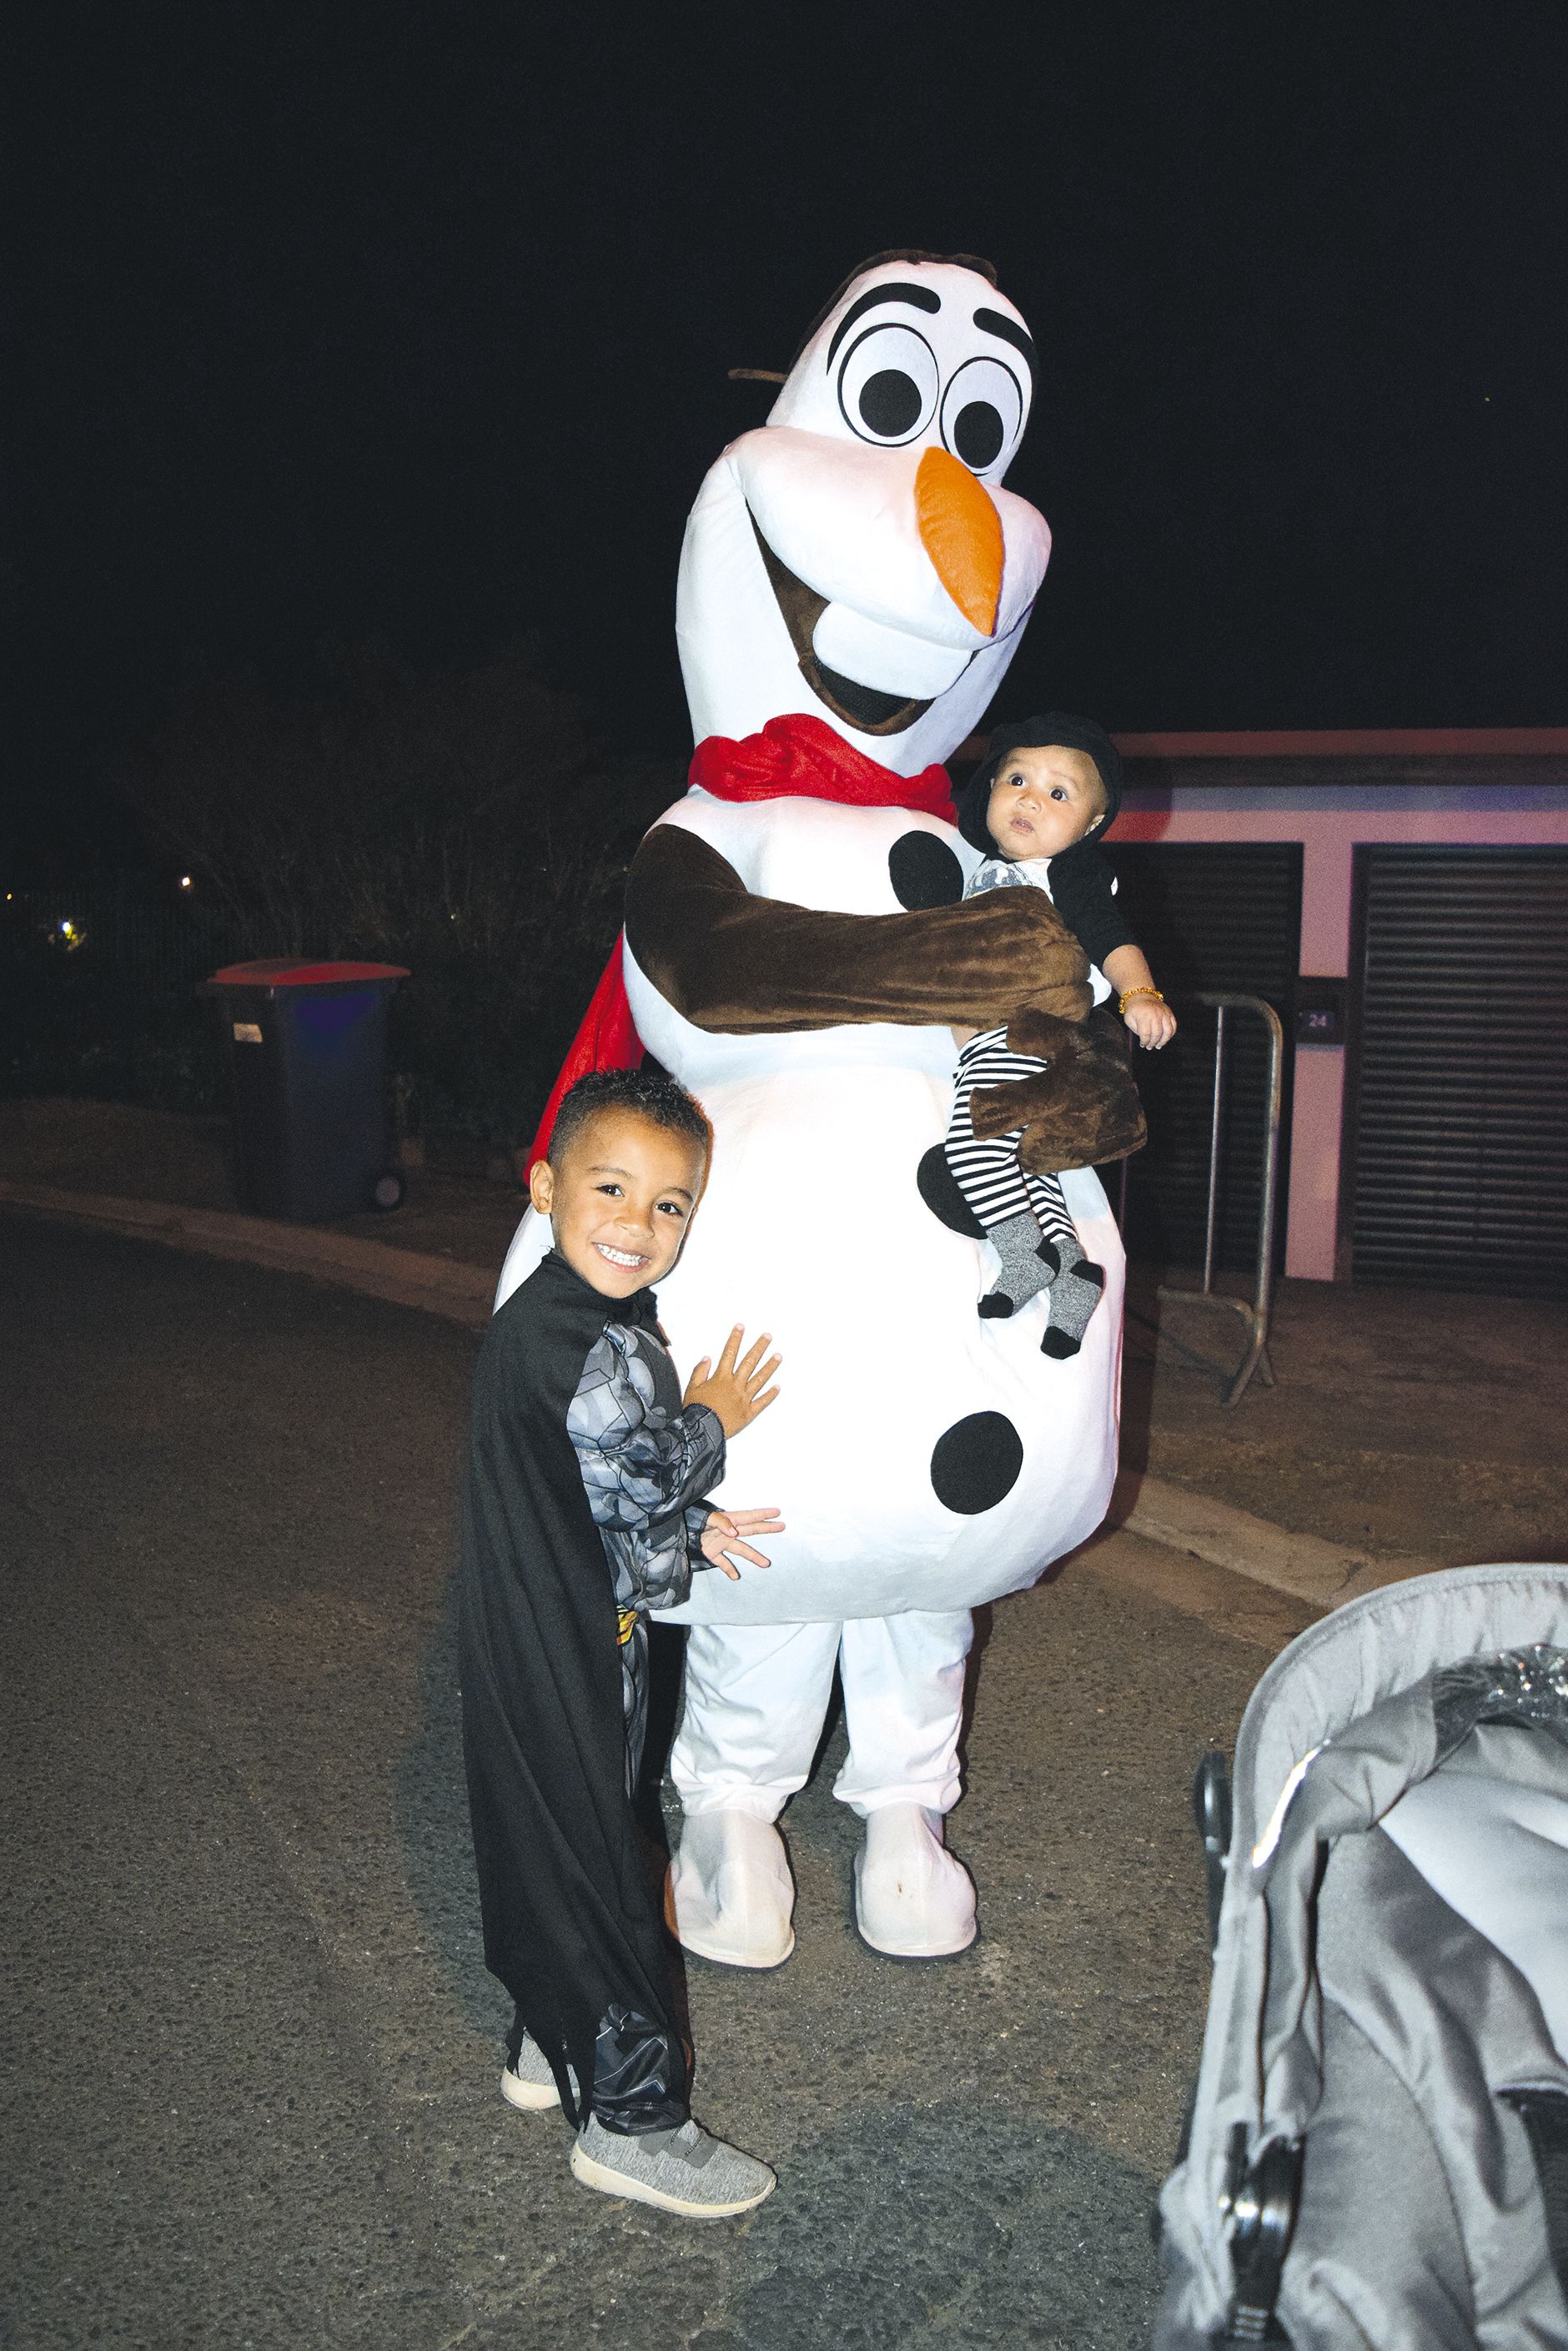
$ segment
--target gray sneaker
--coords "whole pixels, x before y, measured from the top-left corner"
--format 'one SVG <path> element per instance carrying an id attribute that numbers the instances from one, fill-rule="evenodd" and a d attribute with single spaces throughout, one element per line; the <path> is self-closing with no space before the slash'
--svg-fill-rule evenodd
<path id="1" fill-rule="evenodd" d="M 502 2072 L 501 2085 L 503 2096 L 515 2107 L 528 2111 L 544 2111 L 559 2105 L 559 2093 L 551 2066 L 536 2043 L 525 2032 L 515 2066 L 509 2065 Z"/>
<path id="2" fill-rule="evenodd" d="M 715 2219 L 740 2214 L 758 2205 L 777 2187 L 776 2176 L 767 2166 L 707 2133 L 692 2118 L 675 2129 L 635 2136 L 610 2133 L 591 2116 L 571 2149 L 570 2168 L 580 2181 L 600 2190 L 695 2219 Z"/>

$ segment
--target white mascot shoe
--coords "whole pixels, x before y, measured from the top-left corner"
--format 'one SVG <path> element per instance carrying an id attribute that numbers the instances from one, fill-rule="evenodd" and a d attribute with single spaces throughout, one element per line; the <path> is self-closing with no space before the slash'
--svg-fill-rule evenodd
<path id="1" fill-rule="evenodd" d="M 665 1922 L 685 1949 L 708 1959 L 740 1968 L 768 1970 L 786 1961 L 796 1945 L 791 1925 L 794 1888 L 781 1837 L 772 1824 L 740 1811 L 718 1810 L 688 1815 L 666 1880 Z"/>
<path id="2" fill-rule="evenodd" d="M 892 1958 L 927 1959 L 955 1956 L 970 1946 L 977 1933 L 975 1886 L 966 1868 L 944 1849 L 942 1814 L 911 1803 L 879 1808 L 867 1815 L 865 1841 L 854 1865 L 856 1924 L 862 1938 L 873 1949 Z"/>

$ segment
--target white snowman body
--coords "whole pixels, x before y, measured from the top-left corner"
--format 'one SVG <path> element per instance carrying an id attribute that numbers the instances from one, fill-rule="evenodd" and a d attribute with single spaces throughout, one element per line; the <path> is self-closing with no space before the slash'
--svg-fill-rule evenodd
<path id="1" fill-rule="evenodd" d="M 1060 1363 L 1040 1353 L 1046 1307 L 1039 1299 L 1006 1322 L 981 1321 L 976 1302 L 994 1279 L 995 1253 L 937 1219 L 916 1185 L 921 1158 L 942 1142 L 951 1103 L 956 1050 L 948 1029 L 874 1023 L 754 1037 L 706 1033 L 675 1012 L 626 952 L 630 1007 L 645 1047 L 700 1100 L 715 1129 L 713 1174 L 679 1265 L 660 1286 L 661 1318 L 682 1369 L 717 1350 L 732 1323 L 771 1332 L 784 1357 L 779 1400 L 736 1443 L 718 1501 L 778 1506 L 788 1522 L 768 1573 L 698 1576 L 680 1620 L 721 1623 L 806 1622 L 972 1606 L 1025 1585 L 1101 1522 L 1115 1472 L 1123 1258 L 1116 1226 L 1092 1171 L 1068 1172 L 1062 1186 L 1087 1255 L 1106 1268 L 1106 1291 L 1077 1356 Z M 970 872 L 977 858 L 950 826 L 926 815 L 789 799 L 736 806 L 695 790 L 663 820 L 688 829 L 726 860 L 756 895 L 839 913 L 896 914 L 888 852 L 913 830 L 935 834 Z M 1023 1458 L 1011 1488 L 987 1509 L 954 1510 L 934 1490 L 932 1456 L 941 1438 L 977 1416 L 1000 1416 L 1017 1434 Z M 549 1231 L 530 1217 L 514 1244 L 504 1290 L 537 1263 Z"/>

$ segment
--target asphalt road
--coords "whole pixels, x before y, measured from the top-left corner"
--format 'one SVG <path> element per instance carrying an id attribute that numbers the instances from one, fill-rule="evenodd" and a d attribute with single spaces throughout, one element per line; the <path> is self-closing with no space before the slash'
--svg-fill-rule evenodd
<path id="1" fill-rule="evenodd" d="M 499 2351 L 934 2351 L 943 2346 L 1138 2351 L 1157 2292 L 1146 2222 L 1200 2040 L 1207 1974 L 1186 1786 L 1205 1744 L 1227 1741 L 1269 1654 L 1301 1619 L 1206 1569 L 1194 1604 L 1169 1553 L 1141 1572 L 1133 1542 L 995 1612 L 978 1659 L 966 1798 L 951 1833 L 981 1886 L 982 1941 L 960 1962 L 898 1967 L 866 1952 L 848 1926 L 855 1823 L 829 1795 L 840 1739 L 786 1821 L 800 1892 L 796 1957 L 768 1978 L 689 1963 L 703 2118 L 777 2165 L 779 2191 L 748 2221 L 696 2226 L 598 2197 L 571 2181 L 562 2125 L 514 2115 L 497 2092 L 504 2001 L 482 1968 L 461 1780 L 449 1599 L 455 1470 L 474 1341 L 448 1324 L 335 1289 L 19 1218 L 0 1219 L 0 1540 L 7 1636 L 0 1758 L 5 1792 L 4 2199 L 0 2339 L 14 2345 Z"/>

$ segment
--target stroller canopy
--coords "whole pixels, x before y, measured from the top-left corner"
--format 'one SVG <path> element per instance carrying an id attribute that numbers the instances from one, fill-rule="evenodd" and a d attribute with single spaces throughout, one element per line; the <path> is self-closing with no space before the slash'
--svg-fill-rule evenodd
<path id="1" fill-rule="evenodd" d="M 1450 1571 L 1372 1593 L 1312 1627 L 1281 1655 L 1253 1692 L 1237 1743 L 1233 1817 L 1209 2015 L 1187 2152 L 1162 2196 L 1163 2252 L 1171 2277 L 1155 2344 L 1164 2351 L 1230 2342 L 1287 2340 L 1302 2351 L 1461 2351 L 1568 2345 L 1568 1567 L 1495 1566 Z"/>

